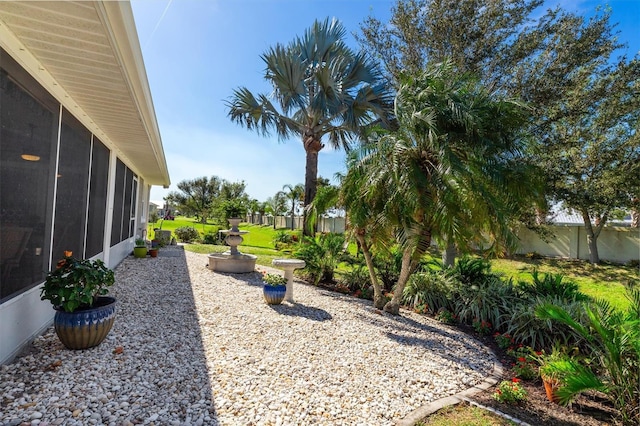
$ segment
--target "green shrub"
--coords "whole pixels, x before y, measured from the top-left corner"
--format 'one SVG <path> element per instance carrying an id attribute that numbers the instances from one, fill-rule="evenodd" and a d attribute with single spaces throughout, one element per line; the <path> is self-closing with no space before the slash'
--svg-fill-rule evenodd
<path id="1" fill-rule="evenodd" d="M 487 260 L 480 258 L 472 258 L 468 256 L 464 256 L 460 258 L 451 271 L 461 283 L 471 285 L 481 284 L 488 279 L 492 279 L 496 275 L 491 272 L 491 263 Z"/>
<path id="2" fill-rule="evenodd" d="M 293 236 L 288 232 L 284 230 L 277 230 L 273 240 L 274 245 L 277 245 L 277 243 L 290 244 L 293 242 Z"/>
<path id="3" fill-rule="evenodd" d="M 174 233 L 180 241 L 187 243 L 198 240 L 199 238 L 199 234 L 197 230 L 192 227 L 188 226 L 186 227 L 181 227 L 174 230 Z"/>
<path id="4" fill-rule="evenodd" d="M 443 323 L 448 324 L 456 324 L 458 321 L 457 315 L 454 314 L 446 309 L 442 308 L 438 312 L 435 317 L 435 319 Z"/>
<path id="5" fill-rule="evenodd" d="M 370 279 L 369 272 L 367 267 L 363 265 L 358 265 L 356 264 L 349 270 L 345 272 L 341 275 L 340 282 L 347 287 L 348 287 L 351 292 L 356 292 L 360 290 L 361 294 L 369 292 L 369 288 L 372 284 Z"/>
<path id="6" fill-rule="evenodd" d="M 217 232 L 215 233 L 209 232 L 203 236 L 202 243 L 205 244 L 218 244 L 221 242 L 218 238 L 218 234 Z"/>
<path id="7" fill-rule="evenodd" d="M 611 307 L 607 302 L 603 301 L 582 305 L 583 313 L 587 318 L 586 326 L 580 321 L 580 317 L 572 314 L 562 307 L 550 304 L 540 305 L 535 312 L 542 320 L 551 320 L 568 326 L 586 342 L 586 346 L 591 351 L 588 355 L 593 361 L 593 365 L 584 365 L 574 360 L 559 363 L 553 366 L 563 372 L 562 386 L 557 391 L 561 403 L 567 403 L 577 394 L 589 390 L 597 390 L 605 393 L 618 411 L 621 422 L 625 425 L 640 425 L 640 399 L 638 394 L 640 387 L 640 290 L 629 290 L 627 294 L 631 304 L 630 308 L 624 313 Z"/>
<path id="8" fill-rule="evenodd" d="M 590 300 L 588 296 L 580 292 L 577 284 L 572 281 L 564 280 L 563 274 L 556 274 L 548 273 L 541 276 L 537 270 L 532 271 L 533 283 L 519 282 L 519 289 L 523 292 L 525 296 L 533 298 L 537 296 L 547 296 L 556 297 L 567 302 L 574 301 L 585 301 Z"/>
<path id="9" fill-rule="evenodd" d="M 474 321 L 483 321 L 491 323 L 494 329 L 501 329 L 504 320 L 509 315 L 516 305 L 519 299 L 517 294 L 511 281 L 504 281 L 496 275 L 488 275 L 481 279 L 477 280 L 475 284 L 471 285 L 463 283 L 458 283 L 453 294 L 454 307 L 453 311 L 459 316 L 460 321 L 470 325 Z"/>
<path id="10" fill-rule="evenodd" d="M 550 350 L 556 341 L 566 346 L 574 346 L 578 344 L 578 339 L 576 335 L 570 328 L 559 323 L 554 322 L 549 319 L 542 319 L 536 316 L 535 312 L 538 307 L 543 305 L 550 304 L 561 306 L 566 310 L 574 315 L 578 316 L 581 309 L 582 302 L 567 302 L 563 299 L 557 296 L 537 296 L 533 298 L 517 304 L 510 313 L 504 324 L 504 328 L 506 332 L 513 336 L 516 342 L 538 349 Z"/>
<path id="11" fill-rule="evenodd" d="M 501 382 L 493 395 L 493 398 L 502 403 L 515 404 L 526 400 L 528 395 L 526 391 L 520 384 L 520 379 L 515 378 L 510 381 L 505 381 L 507 380 Z"/>
<path id="12" fill-rule="evenodd" d="M 305 261 L 306 265 L 302 272 L 307 274 L 310 280 L 317 284 L 320 282 L 332 282 L 334 277 L 334 272 L 341 260 L 344 250 L 344 236 L 341 234 L 330 233 L 328 234 L 323 234 L 315 238 L 305 237 L 300 247 L 295 251 L 294 256 Z"/>
<path id="13" fill-rule="evenodd" d="M 392 291 L 399 277 L 402 259 L 402 252 L 395 247 L 388 252 L 375 253 L 372 260 L 381 282 L 382 287 L 386 291 Z"/>
<path id="14" fill-rule="evenodd" d="M 454 288 L 453 279 L 440 272 L 431 271 L 425 272 L 418 272 L 411 275 L 403 291 L 402 303 L 414 308 L 418 305 L 426 305 L 429 311 L 434 313 L 438 312 L 442 309 L 452 311 L 454 306 L 452 302 L 453 298 L 452 294 Z"/>

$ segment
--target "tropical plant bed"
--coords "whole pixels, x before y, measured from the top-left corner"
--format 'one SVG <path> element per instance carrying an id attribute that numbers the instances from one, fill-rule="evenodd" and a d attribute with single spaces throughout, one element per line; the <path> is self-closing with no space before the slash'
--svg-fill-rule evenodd
<path id="1" fill-rule="evenodd" d="M 528 394 L 526 402 L 515 405 L 511 405 L 497 402 L 492 396 L 495 391 L 495 386 L 470 398 L 479 404 L 492 408 L 517 419 L 536 426 L 600 426 L 614 424 L 615 410 L 605 398 L 595 393 L 584 394 L 577 397 L 571 406 L 566 407 L 550 402 L 547 398 L 542 381 L 539 379 L 535 381 L 521 381 L 520 383 Z M 480 336 L 469 326 L 459 325 L 458 328 L 473 336 L 492 349 L 505 368 L 504 378 L 508 379 L 516 375 L 511 369 L 513 359 L 503 349 L 499 348 L 492 336 Z"/>
<path id="2" fill-rule="evenodd" d="M 600 426 L 613 424 L 616 411 L 605 398 L 595 393 L 589 393 L 578 396 L 571 406 L 566 407 L 550 402 L 547 398 L 541 379 L 520 382 L 528 394 L 526 402 L 513 405 L 498 402 L 492 396 L 497 388 L 493 387 L 470 398 L 481 405 L 492 408 L 531 425 L 542 426 Z M 506 350 L 500 348 L 492 335 L 479 335 L 473 327 L 463 324 L 457 324 L 456 327 L 462 331 L 474 337 L 493 350 L 505 369 L 503 380 L 508 380 L 516 375 L 511 369 L 514 359 L 507 354 Z M 345 294 L 349 294 L 349 289 L 334 282 L 320 282 L 317 286 Z M 452 414 L 451 423 L 445 423 L 455 426 L 457 414 Z M 441 410 L 434 414 L 449 415 Z M 423 420 L 423 424 L 428 424 L 428 418 Z M 470 424 L 463 422 L 459 424 Z"/>

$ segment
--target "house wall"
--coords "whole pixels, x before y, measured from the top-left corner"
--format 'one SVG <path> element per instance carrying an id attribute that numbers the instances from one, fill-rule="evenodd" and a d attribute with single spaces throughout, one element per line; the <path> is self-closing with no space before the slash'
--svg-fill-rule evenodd
<path id="1" fill-rule="evenodd" d="M 547 256 L 589 260 L 589 251 L 586 232 L 584 226 L 559 226 L 550 226 L 550 230 L 554 233 L 555 237 L 550 238 L 550 242 L 545 242 L 536 234 L 530 230 L 524 229 L 519 232 L 520 245 L 516 253 L 523 254 L 534 252 Z M 625 263 L 631 260 L 640 260 L 640 229 L 625 227 L 604 227 L 597 240 L 598 250 L 600 259 L 620 263 Z"/>
<path id="2" fill-rule="evenodd" d="M 11 361 L 22 348 L 51 324 L 55 312 L 48 301 L 40 301 L 40 293 L 45 273 L 61 257 L 60 250 L 73 243 L 74 256 L 83 257 L 89 238 L 87 223 L 91 221 L 89 213 L 91 186 L 94 177 L 91 173 L 91 155 L 84 162 L 86 168 L 74 170 L 70 160 L 83 153 L 91 153 L 98 141 L 93 132 L 62 106 L 62 101 L 54 96 L 54 90 L 27 76 L 29 72 L 3 50 L 0 65 L 10 78 L 14 73 L 21 74 L 20 84 L 21 98 L 40 101 L 46 96 L 50 111 L 59 117 L 45 128 L 38 121 L 28 121 L 29 126 L 54 136 L 38 146 L 48 153 L 46 163 L 38 163 L 37 171 L 47 178 L 48 185 L 36 186 L 39 192 L 27 191 L 34 204 L 29 208 L 31 212 L 37 210 L 39 221 L 28 224 L 24 204 L 15 211 L 21 214 L 0 215 L 0 229 L 4 238 L 0 243 L 6 248 L 15 244 L 8 241 L 8 235 L 26 228 L 39 229 L 38 233 L 31 231 L 28 242 L 17 251 L 22 255 L 10 266 L 3 252 L 0 300 L 0 364 Z M 104 142 L 110 152 L 108 163 L 101 176 L 103 182 L 106 175 L 108 183 L 101 193 L 105 201 L 106 216 L 93 223 L 99 227 L 103 222 L 102 251 L 91 258 L 104 260 L 109 267 L 115 267 L 131 252 L 135 237 L 145 229 L 149 198 L 149 186 L 144 184 L 144 179 L 127 159 L 118 156 L 116 147 Z M 4 173 L 13 176 L 20 172 L 28 178 L 36 175 L 29 170 L 36 164 L 21 160 L 14 152 L 30 139 L 25 120 L 21 121 L 19 111 L 10 111 L 5 108 L 3 112 L 2 131 L 5 136 L 0 156 Z M 87 183 L 81 185 L 79 201 L 63 198 L 64 178 L 67 183 L 81 175 Z M 72 124 L 80 131 L 71 138 L 67 137 L 69 148 L 80 145 L 83 150 L 62 149 L 65 118 L 78 120 Z M 21 202 L 14 195 L 22 189 L 18 187 L 11 191 L 1 191 L 2 212 L 10 211 L 13 203 Z M 66 224 L 74 224 L 72 239 L 68 239 Z M 61 155 L 66 155 L 67 170 L 60 169 Z M 116 170 L 117 163 L 124 172 L 118 181 Z M 90 228 L 94 239 L 96 234 L 95 228 Z M 17 91 L 13 82 L 10 90 Z M 10 61 L 12 69 L 5 69 Z M 10 102 L 8 97 L 0 102 Z M 73 195 L 79 194 L 77 187 Z"/>

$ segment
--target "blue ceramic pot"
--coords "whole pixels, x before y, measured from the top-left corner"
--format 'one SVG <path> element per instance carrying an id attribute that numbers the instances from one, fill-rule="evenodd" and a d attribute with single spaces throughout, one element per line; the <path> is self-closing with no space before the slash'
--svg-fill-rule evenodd
<path id="1" fill-rule="evenodd" d="M 263 295 L 266 302 L 268 304 L 276 305 L 281 303 L 284 299 L 286 292 L 286 285 L 278 285 L 274 286 L 265 284 L 263 287 Z"/>
<path id="2" fill-rule="evenodd" d="M 112 327 L 115 319 L 116 307 L 116 299 L 112 297 L 98 297 L 93 307 L 76 310 L 75 312 L 66 312 L 62 310 L 57 310 L 54 319 L 54 326 L 57 334 L 62 343 L 69 349 L 85 349 L 99 345 L 106 337 Z"/>

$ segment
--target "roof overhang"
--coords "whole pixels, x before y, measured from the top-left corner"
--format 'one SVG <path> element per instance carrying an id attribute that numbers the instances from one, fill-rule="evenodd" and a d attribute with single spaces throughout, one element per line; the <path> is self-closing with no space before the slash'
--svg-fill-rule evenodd
<path id="1" fill-rule="evenodd" d="M 80 2 L 60 1 L 0 1 L 0 45 L 105 144 L 116 150 L 121 158 L 150 185 L 169 186 L 170 179 L 131 7 L 128 1 L 84 1 Z"/>

